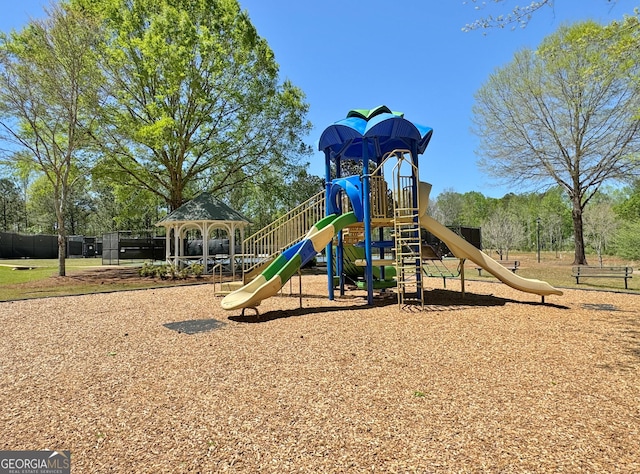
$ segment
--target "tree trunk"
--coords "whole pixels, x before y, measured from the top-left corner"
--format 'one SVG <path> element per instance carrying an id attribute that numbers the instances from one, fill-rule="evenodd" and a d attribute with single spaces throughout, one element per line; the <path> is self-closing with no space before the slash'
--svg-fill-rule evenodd
<path id="1" fill-rule="evenodd" d="M 180 207 L 184 203 L 182 189 L 176 188 L 172 190 L 170 195 L 170 199 L 168 203 L 169 207 L 169 213 Z"/>
<path id="2" fill-rule="evenodd" d="M 64 229 L 58 228 L 58 261 L 59 267 L 58 276 L 66 276 L 66 239 L 64 233 Z"/>
<path id="3" fill-rule="evenodd" d="M 61 199 L 56 204 L 57 237 L 58 243 L 58 267 L 59 265 L 58 275 L 63 277 L 66 276 L 66 230 L 65 226 L 64 217 L 62 210 Z"/>
<path id="4" fill-rule="evenodd" d="M 583 227 L 582 210 L 579 197 L 573 198 L 573 206 L 572 215 L 574 235 L 575 252 L 573 265 L 587 265 L 585 250 Z"/>

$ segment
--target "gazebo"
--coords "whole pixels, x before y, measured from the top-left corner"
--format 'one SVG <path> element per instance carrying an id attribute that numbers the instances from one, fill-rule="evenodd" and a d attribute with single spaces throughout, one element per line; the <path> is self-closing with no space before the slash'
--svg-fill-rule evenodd
<path id="1" fill-rule="evenodd" d="M 236 246 L 244 241 L 245 228 L 250 224 L 249 220 L 223 202 L 207 193 L 203 193 L 192 200 L 182 205 L 155 225 L 166 229 L 166 261 L 179 268 L 189 261 L 200 260 L 205 263 L 205 273 L 208 273 L 209 262 L 226 261 L 235 277 Z M 221 238 L 221 234 L 226 234 L 227 238 Z"/>

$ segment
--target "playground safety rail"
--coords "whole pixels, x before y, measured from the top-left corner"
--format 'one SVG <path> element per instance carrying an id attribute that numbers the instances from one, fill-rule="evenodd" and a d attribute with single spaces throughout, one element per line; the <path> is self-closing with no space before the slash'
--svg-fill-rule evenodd
<path id="1" fill-rule="evenodd" d="M 307 200 L 268 225 L 245 239 L 243 245 L 244 253 L 249 257 L 244 257 L 242 267 L 245 275 L 250 273 L 272 259 L 283 250 L 302 240 L 313 225 L 325 216 L 325 190 Z"/>

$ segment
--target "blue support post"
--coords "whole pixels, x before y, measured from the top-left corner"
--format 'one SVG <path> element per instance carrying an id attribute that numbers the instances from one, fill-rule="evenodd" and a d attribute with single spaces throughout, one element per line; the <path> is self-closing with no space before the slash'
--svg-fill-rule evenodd
<path id="1" fill-rule="evenodd" d="M 331 240 L 327 245 L 325 250 L 327 267 L 328 287 L 328 296 L 329 300 L 334 300 L 334 290 L 333 281 L 334 277 L 333 258 L 333 246 Z M 330 168 L 331 158 L 330 153 L 327 149 L 325 152 L 325 169 L 326 181 L 325 188 L 326 186 L 325 195 L 325 215 L 329 215 L 330 211 L 330 202 L 329 198 L 331 189 L 331 166 Z"/>
<path id="2" fill-rule="evenodd" d="M 365 258 L 366 262 L 365 273 L 365 280 L 367 288 L 367 301 L 369 305 L 373 305 L 373 280 L 372 257 L 372 233 L 371 222 L 370 195 L 369 159 L 368 152 L 368 141 L 365 137 L 362 142 L 363 180 L 362 202 L 363 206 L 363 217 L 365 240 Z"/>
<path id="3" fill-rule="evenodd" d="M 343 265 L 344 252 L 342 240 L 342 230 L 338 235 L 338 244 L 336 248 L 336 260 L 337 264 L 336 267 L 337 275 L 339 275 L 339 295 L 344 297 L 345 293 L 345 281 Z"/>
<path id="4" fill-rule="evenodd" d="M 344 246 L 342 238 L 342 229 L 338 234 L 338 243 L 336 249 L 336 274 L 338 275 L 339 295 L 344 297 L 345 293 L 345 279 L 343 267 L 344 265 Z M 340 178 L 342 177 L 341 170 L 341 157 L 337 156 L 335 161 L 336 171 L 336 179 Z M 342 207 L 342 193 L 340 193 L 338 205 L 340 212 L 344 211 Z"/>

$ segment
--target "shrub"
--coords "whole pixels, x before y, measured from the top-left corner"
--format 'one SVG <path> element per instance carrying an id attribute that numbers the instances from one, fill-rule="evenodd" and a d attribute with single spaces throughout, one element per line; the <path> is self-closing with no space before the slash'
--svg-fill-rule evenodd
<path id="1" fill-rule="evenodd" d="M 138 271 L 139 275 L 145 277 L 155 277 L 157 274 L 157 266 L 152 263 L 154 262 L 146 261 L 145 261 L 142 266 Z"/>
<path id="2" fill-rule="evenodd" d="M 197 264 L 193 264 L 189 267 L 190 269 L 191 274 L 197 278 L 203 275 L 204 273 L 204 265 L 195 263 Z"/>
<path id="3" fill-rule="evenodd" d="M 175 280 L 176 279 L 185 279 L 193 276 L 197 278 L 201 276 L 204 272 L 204 266 L 201 264 L 195 264 L 179 269 L 174 264 L 167 264 L 155 265 L 151 262 L 144 262 L 143 265 L 138 272 L 140 276 L 146 277 Z"/>

